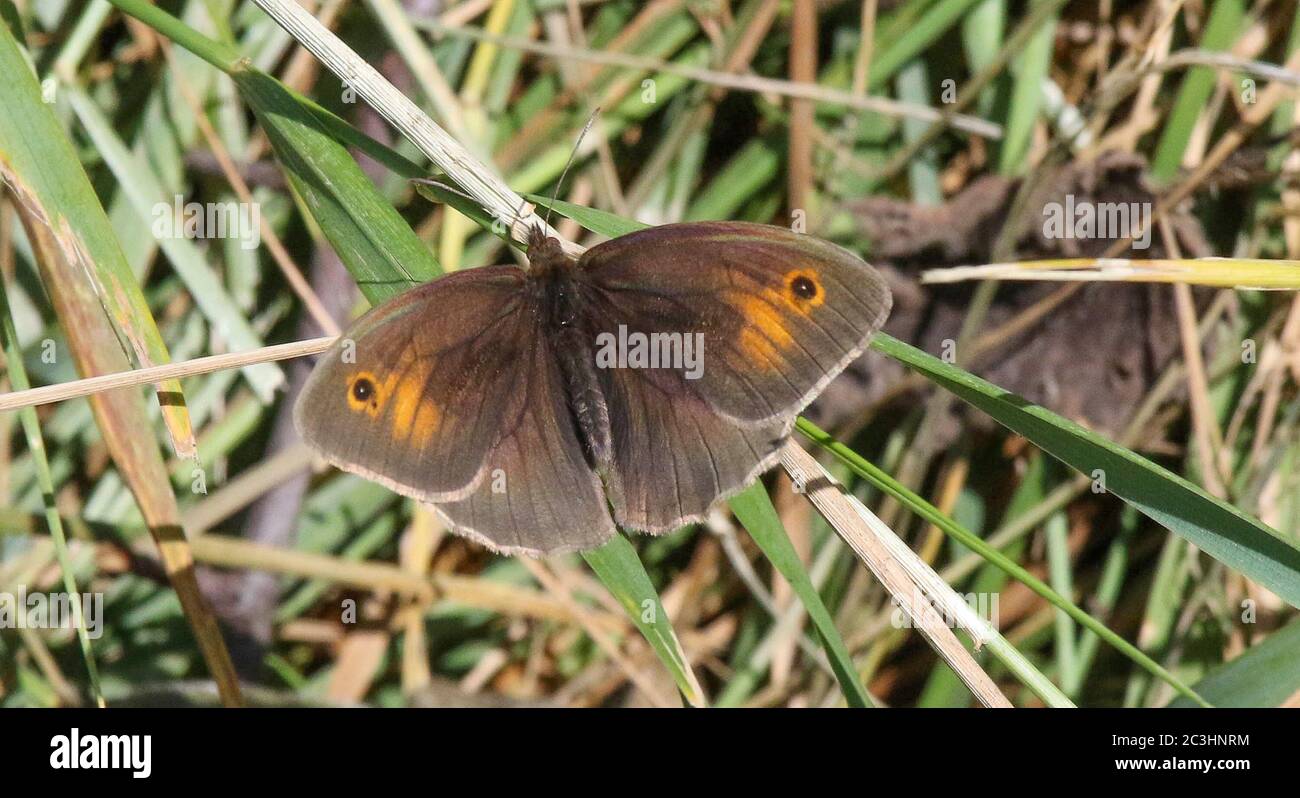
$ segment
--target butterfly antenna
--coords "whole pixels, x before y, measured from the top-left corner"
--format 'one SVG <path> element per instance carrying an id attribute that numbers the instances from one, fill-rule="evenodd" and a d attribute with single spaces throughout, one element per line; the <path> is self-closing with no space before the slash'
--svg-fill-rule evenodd
<path id="1" fill-rule="evenodd" d="M 549 226 L 552 210 L 568 172 L 575 160 L 583 140 L 592 127 L 601 109 L 597 107 L 589 117 L 577 138 L 553 192 L 551 201 L 548 205 L 544 219 L 545 224 Z"/>

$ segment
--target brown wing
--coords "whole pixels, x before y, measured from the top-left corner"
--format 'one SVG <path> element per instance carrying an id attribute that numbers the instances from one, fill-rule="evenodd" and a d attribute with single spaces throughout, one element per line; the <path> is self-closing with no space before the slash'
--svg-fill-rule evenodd
<path id="1" fill-rule="evenodd" d="M 702 356 L 696 364 L 660 360 L 658 367 L 603 368 L 598 356 L 597 371 L 611 420 L 612 460 L 606 479 L 617 522 L 657 533 L 700 518 L 712 501 L 735 493 L 773 464 L 796 416 L 832 378 L 859 356 L 888 313 L 891 299 L 882 277 L 854 255 L 831 244 L 777 227 L 739 223 L 701 223 L 660 226 L 614 239 L 589 250 L 580 261 L 585 330 L 596 345 L 636 333 L 676 344 L 684 355 L 685 335 L 703 343 Z"/>
<path id="2" fill-rule="evenodd" d="M 505 552 L 537 554 L 598 544 L 614 531 L 599 482 L 586 463 L 566 410 L 557 367 L 547 353 L 538 314 L 523 288 L 523 274 L 514 267 L 491 267 L 456 273 L 412 290 L 371 311 L 348 330 L 316 366 L 295 407 L 295 420 L 303 438 L 337 466 L 384 484 L 399 493 L 436 504 L 457 531 Z"/>
<path id="3" fill-rule="evenodd" d="M 526 316 L 519 271 L 503 267 L 455 273 L 419 287 L 375 308 L 357 321 L 317 363 L 295 406 L 295 422 L 304 440 L 341 468 L 366 476 L 406 495 L 429 502 L 464 496 L 479 480 L 487 452 L 496 440 L 503 418 L 518 413 L 517 385 L 523 377 L 516 365 L 527 340 L 522 338 Z"/>
<path id="4" fill-rule="evenodd" d="M 616 533 L 599 479 L 585 459 L 567 403 L 563 379 L 554 353 L 540 325 L 532 332 L 530 349 L 522 355 L 518 367 L 525 377 L 518 388 L 523 404 L 485 460 L 485 475 L 469 497 L 437 506 L 456 530 L 505 553 L 535 556 L 593 548 L 602 544 Z"/>
<path id="5" fill-rule="evenodd" d="M 685 524 L 702 520 L 709 506 L 718 499 L 732 495 L 776 463 L 777 453 L 791 430 L 791 420 L 778 420 L 759 425 L 742 423 L 721 415 L 690 389 L 680 375 L 664 371 L 651 378 L 629 369 L 602 369 L 597 374 L 609 411 L 613 463 L 605 481 L 616 521 L 622 526 L 656 534 L 670 531 Z"/>
<path id="6" fill-rule="evenodd" d="M 777 227 L 737 222 L 708 222 L 659 226 L 617 238 L 588 250 L 579 263 L 591 295 L 596 332 L 618 333 L 619 325 L 649 334 L 702 334 L 704 343 L 702 374 L 690 383 L 695 393 L 721 413 L 742 422 L 763 424 L 799 413 L 844 367 L 857 358 L 888 315 L 892 300 L 884 279 L 865 262 L 834 244 Z"/>

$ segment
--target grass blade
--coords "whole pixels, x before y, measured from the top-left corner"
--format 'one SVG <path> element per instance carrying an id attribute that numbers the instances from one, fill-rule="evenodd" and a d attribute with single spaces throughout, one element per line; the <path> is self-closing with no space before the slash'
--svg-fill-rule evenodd
<path id="1" fill-rule="evenodd" d="M 224 703 L 234 707 L 242 702 L 236 674 L 215 619 L 199 589 L 192 553 L 185 537 L 179 509 L 165 465 L 151 434 L 141 434 L 152 426 L 142 398 L 133 389 L 93 394 L 90 401 L 98 428 L 123 480 L 127 483 L 159 549 L 161 559 Z M 90 375 L 126 371 L 129 366 L 94 286 L 90 284 L 82 264 L 67 257 L 70 249 L 57 243 L 55 234 L 26 202 L 20 214 L 41 270 L 43 283 L 53 303 L 80 373 Z"/>
<path id="2" fill-rule="evenodd" d="M 768 559 L 794 589 L 813 623 L 848 704 L 853 707 L 872 707 L 874 703 L 859 677 L 848 650 L 819 594 L 794 548 L 766 489 L 759 481 L 730 500 L 731 509 L 753 538 Z"/>
<path id="3" fill-rule="evenodd" d="M 1164 127 L 1152 161 L 1152 173 L 1157 180 L 1166 181 L 1173 179 L 1182 165 L 1182 159 L 1190 141 L 1197 121 L 1204 111 L 1219 77 L 1215 70 L 1205 67 L 1195 67 L 1188 72 L 1179 91 L 1177 99 Z M 1201 48 L 1205 50 L 1227 50 L 1237 36 L 1245 16 L 1245 0 L 1219 0 L 1212 5 L 1201 42 Z"/>
<path id="4" fill-rule="evenodd" d="M 704 706 L 707 700 L 687 660 L 657 593 L 632 544 L 622 534 L 617 534 L 604 546 L 581 553 L 584 559 L 623 608 L 667 668 L 687 701 L 694 706 Z"/>
<path id="5" fill-rule="evenodd" d="M 1300 690 L 1300 621 L 1293 621 L 1286 626 L 1274 632 L 1264 641 L 1249 648 L 1238 657 L 1216 668 L 1195 684 L 1195 689 L 1218 707 L 1280 707 Z M 1184 697 L 1179 697 L 1169 703 L 1170 707 L 1189 707 L 1194 705 Z"/>
<path id="6" fill-rule="evenodd" d="M 1027 45 L 1012 63 L 1011 68 L 1014 79 L 1003 140 L 1000 144 L 999 173 L 1006 175 L 1019 175 L 1029 164 L 1028 157 L 1030 144 L 1042 105 L 1043 81 L 1049 77 L 1052 52 L 1057 27 L 1053 17 L 1034 32 Z"/>
<path id="7" fill-rule="evenodd" d="M 99 284 L 98 296 L 113 323 L 112 336 L 121 340 L 121 346 L 134 368 L 169 362 L 170 356 L 138 283 L 70 141 L 49 105 L 43 102 L 42 91 L 6 21 L 0 21 L 0 73 L 6 76 L 0 83 L 0 149 L 0 182 L 7 182 L 31 211 L 41 214 L 42 223 L 58 232 L 54 242 L 64 247 Z M 195 458 L 197 449 L 192 425 L 179 382 L 174 380 L 158 385 L 159 403 L 177 456 Z"/>
<path id="8" fill-rule="evenodd" d="M 1024 261 L 943 268 L 922 272 L 922 283 L 934 284 L 988 279 L 1032 281 L 1157 283 L 1197 285 L 1248 290 L 1300 290 L 1300 261 L 1276 259 L 1241 258 L 1165 259 L 1079 258 Z"/>
<path id="9" fill-rule="evenodd" d="M 278 81 L 252 68 L 235 70 L 234 80 L 266 131 L 279 162 L 327 238 L 368 299 L 375 304 L 437 276 L 442 270 L 430 251 L 388 201 L 384 199 L 345 148 L 325 128 L 319 119 L 295 100 Z"/>
<path id="10" fill-rule="evenodd" d="M 48 125 L 54 119 L 47 108 L 43 113 L 0 113 L 0 170 L 18 201 L 19 213 L 49 294 L 82 375 L 124 371 L 156 356 L 169 360 L 139 288 L 108 225 L 106 216 L 62 131 Z M 190 549 L 183 533 L 179 508 L 142 399 L 134 390 L 98 394 L 90 400 L 99 430 L 123 478 L 127 482 L 159 548 L 162 561 L 225 704 L 238 705 L 241 701 L 236 674 L 215 620 L 199 590 Z M 30 109 L 32 98 L 39 102 L 39 89 L 7 26 L 0 23 L 0 72 L 10 77 L 0 87 L 21 92 L 18 109 Z M 174 395 L 164 383 L 163 409 L 177 406 L 181 393 L 177 382 Z M 119 344 L 118 332 L 130 328 L 131 346 Z M 191 430 L 189 444 L 179 448 L 194 452 Z M 36 142 L 46 149 L 38 153 L 30 148 Z M 157 350 L 149 347 L 156 335 Z M 137 362 L 128 363 L 128 352 Z M 152 328 L 152 336 L 140 331 Z"/>
<path id="11" fill-rule="evenodd" d="M 1173 674 L 1063 596 L 1002 553 L 947 516 L 921 497 L 804 418 L 799 418 L 796 428 L 811 440 L 831 452 L 860 476 L 904 504 L 914 513 L 940 528 L 954 540 L 973 550 L 993 565 L 1019 581 L 1063 611 L 1080 624 L 1104 639 L 1150 673 L 1167 682 L 1181 693 L 1204 706 L 1209 705 Z M 878 332 L 877 338 L 890 337 Z"/>
<path id="12" fill-rule="evenodd" d="M 55 502 L 56 487 L 49 465 L 39 419 L 35 408 L 27 407 L 20 412 L 20 418 L 30 453 L 36 465 L 37 477 L 45 507 L 45 521 L 54 544 L 78 639 L 87 671 L 91 695 L 99 707 L 104 707 L 105 703 L 98 672 L 85 620 L 61 518 Z M 9 381 L 14 390 L 24 390 L 30 386 L 4 283 L 0 279 L 0 343 L 3 347 Z"/>
<path id="13" fill-rule="evenodd" d="M 182 236 L 166 236 L 159 239 L 159 245 L 212 326 L 221 332 L 235 350 L 246 351 L 257 349 L 264 345 L 218 277 L 207 263 L 204 254 L 194 242 Z M 170 210 L 172 205 L 149 167 L 141 162 L 116 135 L 111 124 L 80 89 L 69 86 L 66 90 L 71 105 L 112 171 L 143 225 L 150 224 L 157 207 L 162 206 Z M 243 372 L 251 387 L 264 402 L 270 402 L 285 379 L 282 370 L 272 362 L 247 366 Z"/>
<path id="14" fill-rule="evenodd" d="M 1053 413 L 887 335 L 879 335 L 872 341 L 872 347 L 912 368 L 1026 438 L 1045 451 L 1084 474 L 1105 481 L 1103 486 L 1148 516 L 1222 562 L 1263 585 L 1294 606 L 1300 606 L 1300 550 L 1260 522 L 1143 457 Z"/>

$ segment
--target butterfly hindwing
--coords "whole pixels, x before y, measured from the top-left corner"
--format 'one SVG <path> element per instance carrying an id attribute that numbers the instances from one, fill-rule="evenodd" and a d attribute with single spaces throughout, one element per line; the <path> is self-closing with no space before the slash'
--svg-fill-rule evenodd
<path id="1" fill-rule="evenodd" d="M 722 416 L 691 391 L 682 375 L 665 369 L 652 376 L 627 369 L 608 369 L 598 372 L 602 390 L 609 408 L 612 444 L 612 463 L 606 478 L 608 493 L 618 524 L 633 529 L 659 534 L 701 519 L 714 501 L 733 494 L 773 464 L 780 447 L 790 431 L 790 422 L 778 420 L 761 425 L 743 424 Z"/>
<path id="2" fill-rule="evenodd" d="M 463 500 L 437 505 L 458 530 L 503 552 L 536 555 L 592 548 L 604 542 L 615 532 L 600 481 L 586 459 L 569 411 L 562 374 L 547 337 L 540 328 L 533 331 L 530 349 L 521 359 L 521 369 L 525 377 L 519 414 L 504 423 L 502 437 L 486 459 L 484 477 L 474 492 Z"/>

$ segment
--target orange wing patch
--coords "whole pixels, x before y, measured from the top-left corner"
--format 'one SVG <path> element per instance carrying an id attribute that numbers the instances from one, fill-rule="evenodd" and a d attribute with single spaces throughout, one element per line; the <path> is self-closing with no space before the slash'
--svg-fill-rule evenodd
<path id="1" fill-rule="evenodd" d="M 754 364 L 775 369 L 782 360 L 782 351 L 793 345 L 793 337 L 784 316 L 789 308 L 802 315 L 807 315 L 825 302 L 825 291 L 816 271 L 809 269 L 795 269 L 784 274 L 780 288 L 768 287 L 754 293 L 730 292 L 727 300 L 740 312 L 746 323 L 740 334 L 740 347 Z"/>
<path id="2" fill-rule="evenodd" d="M 768 368 L 776 368 L 782 359 L 781 351 L 793 345 L 793 338 L 783 318 L 780 293 L 768 289 L 756 294 L 733 292 L 728 297 L 728 301 L 737 308 L 746 322 L 740 333 L 740 346 L 753 364 Z"/>
<path id="3" fill-rule="evenodd" d="M 415 446 L 423 446 L 429 441 L 440 425 L 441 415 L 436 404 L 425 395 L 425 387 L 432 365 L 425 359 L 414 363 L 411 368 L 403 371 L 393 390 L 393 409 L 391 417 L 392 431 L 395 438 L 408 438 Z"/>
<path id="4" fill-rule="evenodd" d="M 425 394 L 425 385 L 431 370 L 431 363 L 417 360 L 408 367 L 398 369 L 388 374 L 382 382 L 371 371 L 358 371 L 349 376 L 347 400 L 350 408 L 355 412 L 363 412 L 373 419 L 378 417 L 391 402 L 392 409 L 389 418 L 392 437 L 398 440 L 408 440 L 416 446 L 424 446 L 440 426 L 441 414 L 438 407 Z M 409 357 L 404 357 L 403 362 L 410 362 Z"/>

